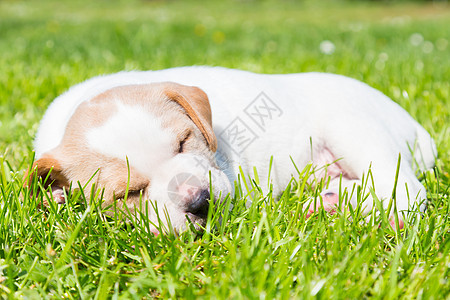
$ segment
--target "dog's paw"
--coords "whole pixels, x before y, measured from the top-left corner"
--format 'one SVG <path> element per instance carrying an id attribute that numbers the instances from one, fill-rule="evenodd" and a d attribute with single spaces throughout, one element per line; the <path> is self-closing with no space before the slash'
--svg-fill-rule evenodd
<path id="1" fill-rule="evenodd" d="M 395 217 L 393 216 L 391 216 L 389 220 L 389 223 L 392 228 L 392 229 L 396 230 L 396 226 Z M 400 217 L 400 215 L 398 219 L 399 225 L 399 229 L 403 229 L 404 225 L 404 221 Z"/>
<path id="2" fill-rule="evenodd" d="M 333 215 L 336 210 L 339 203 L 339 195 L 333 191 L 327 190 L 320 194 L 321 199 L 312 200 L 310 205 L 306 214 L 307 219 L 308 218 L 315 213 L 319 211 L 323 203 L 323 209 L 327 212 Z"/>
<path id="3" fill-rule="evenodd" d="M 57 188 L 52 190 L 52 197 L 54 201 L 58 204 L 63 204 L 65 203 L 65 199 L 64 190 L 60 188 Z"/>

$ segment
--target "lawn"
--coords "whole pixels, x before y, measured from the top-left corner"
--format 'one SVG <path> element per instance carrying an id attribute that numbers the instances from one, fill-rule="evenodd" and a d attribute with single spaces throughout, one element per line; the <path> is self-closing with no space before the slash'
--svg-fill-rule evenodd
<path id="1" fill-rule="evenodd" d="M 38 1 L 4 0 L 0 2 L 0 295 L 4 298 L 115 298 L 278 298 L 395 299 L 399 298 L 444 299 L 450 296 L 450 200 L 449 196 L 450 146 L 450 6 L 444 3 L 412 2 L 270 1 L 64 1 L 48 0 Z M 437 144 L 439 155 L 435 169 L 419 175 L 428 192 L 428 209 L 421 218 L 410 214 L 403 230 L 393 231 L 383 214 L 373 214 L 367 218 L 350 209 L 331 216 L 322 212 L 310 219 L 305 219 L 304 202 L 318 191 L 306 183 L 310 169 L 300 169 L 282 196 L 260 195 L 254 182 L 241 186 L 241 194 L 225 201 L 225 206 L 233 204 L 232 208 L 213 213 L 204 231 L 190 230 L 178 236 L 171 234 L 155 236 L 149 232 L 146 222 L 124 222 L 121 215 L 111 218 L 103 215 L 97 198 L 87 199 L 75 190 L 66 205 L 43 208 L 22 189 L 22 176 L 33 160 L 32 141 L 40 119 L 49 103 L 72 85 L 96 75 L 124 70 L 159 69 L 185 65 L 216 65 L 267 73 L 283 73 L 317 71 L 338 73 L 359 79 L 382 91 L 403 107 L 430 132 Z M 250 208 L 244 204 L 252 199 Z"/>

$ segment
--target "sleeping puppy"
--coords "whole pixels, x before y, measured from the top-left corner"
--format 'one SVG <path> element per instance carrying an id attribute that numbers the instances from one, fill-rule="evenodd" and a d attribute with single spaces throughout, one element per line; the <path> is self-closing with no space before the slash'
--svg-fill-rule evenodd
<path id="1" fill-rule="evenodd" d="M 370 186 L 387 207 L 393 192 L 399 154 L 401 158 L 396 195 L 398 211 L 405 211 L 419 205 L 423 208 L 426 191 L 415 175 L 416 171 L 430 168 L 435 164 L 436 148 L 429 134 L 399 106 L 380 92 L 356 80 L 337 75 L 317 73 L 266 75 L 215 67 L 183 67 L 157 71 L 125 72 L 93 78 L 75 86 L 54 100 L 41 122 L 35 141 L 36 160 L 32 176 L 47 178 L 46 184 L 54 200 L 62 204 L 65 200 L 64 190 L 80 182 L 87 194 L 92 188 L 103 189 L 104 206 L 110 206 L 115 200 L 118 207 L 126 206 L 132 212 L 141 205 L 149 207 L 149 220 L 158 225 L 157 213 L 164 225 L 170 224 L 177 231 L 185 229 L 187 216 L 197 228 L 205 223 L 211 196 L 217 200 L 232 192 L 241 166 L 245 176 L 254 174 L 255 167 L 261 183 L 270 182 L 274 195 L 284 190 L 296 170 L 310 163 L 316 168 L 316 178 L 324 178 L 326 184 L 320 199 L 310 204 L 307 215 L 312 215 L 322 204 L 325 210 L 333 212 L 344 189 L 351 191 L 371 169 L 374 186 Z M 370 195 L 363 205 L 366 212 L 372 210 L 373 200 Z M 356 205 L 356 194 L 349 198 L 350 205 Z M 268 187 L 263 183 L 261 187 L 267 193 Z"/>

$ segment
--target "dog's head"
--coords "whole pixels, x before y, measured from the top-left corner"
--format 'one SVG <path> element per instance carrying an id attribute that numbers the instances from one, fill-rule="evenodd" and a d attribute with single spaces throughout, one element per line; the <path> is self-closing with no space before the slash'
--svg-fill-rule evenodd
<path id="1" fill-rule="evenodd" d="M 147 212 L 152 223 L 158 224 L 157 214 L 166 227 L 169 223 L 165 216 L 170 217 L 170 223 L 175 230 L 184 230 L 187 216 L 194 224 L 203 225 L 206 219 L 211 194 L 218 200 L 219 194 L 226 195 L 231 189 L 229 181 L 223 172 L 217 168 L 214 156 L 217 146 L 217 141 L 212 128 L 211 111 L 207 95 L 199 88 L 170 83 L 157 83 L 153 84 L 124 86 L 111 89 L 81 104 L 74 113 L 68 123 L 62 141 L 58 147 L 44 154 L 35 162 L 33 176 L 45 177 L 53 190 L 68 187 L 70 183 L 79 183 L 85 186 L 85 193 L 90 192 L 94 184 L 97 189 L 104 189 L 104 206 L 110 206 L 115 200 L 118 208 L 126 206 L 132 213 L 139 207 Z M 210 192 L 210 177 L 214 188 Z"/>

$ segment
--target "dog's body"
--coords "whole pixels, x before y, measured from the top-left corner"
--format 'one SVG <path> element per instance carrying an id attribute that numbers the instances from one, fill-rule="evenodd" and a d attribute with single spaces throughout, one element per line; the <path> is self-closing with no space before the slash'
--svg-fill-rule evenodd
<path id="1" fill-rule="evenodd" d="M 435 145 L 427 132 L 400 107 L 380 92 L 358 81 L 338 75 L 315 73 L 276 75 L 265 75 L 230 69 L 203 67 L 185 67 L 158 71 L 126 72 L 97 77 L 75 86 L 54 101 L 43 118 L 35 143 L 37 166 L 43 170 L 40 174 L 47 174 L 50 168 L 54 168 L 54 197 L 63 197 L 59 189 L 76 180 L 83 184 L 99 169 L 93 181 L 98 186 L 106 189 L 105 202 L 110 204 L 113 198 L 120 198 L 127 183 L 127 158 L 131 169 L 131 195 L 156 201 L 159 208 L 166 207 L 173 226 L 180 229 L 184 226 L 186 214 L 200 224 L 204 219 L 204 200 L 209 189 L 209 170 L 215 187 L 214 196 L 231 192 L 241 166 L 246 175 L 253 174 L 256 166 L 263 191 L 267 186 L 271 156 L 273 160 L 270 177 L 275 195 L 283 190 L 296 172 L 294 164 L 300 169 L 311 161 L 315 167 L 329 166 L 316 174 L 328 177 L 328 188 L 322 192 L 324 206 L 330 210 L 337 202 L 339 191 L 361 183 L 361 178 L 371 168 L 375 185 L 375 191 L 380 199 L 389 199 L 393 191 L 398 158 L 401 153 L 401 161 L 396 198 L 399 210 L 406 210 L 427 197 L 425 189 L 415 176 L 414 161 L 421 170 L 433 167 L 436 153 Z M 126 200 L 129 207 L 136 205 L 136 201 Z M 371 209 L 371 200 L 366 202 L 366 210 Z M 192 179 L 180 178 L 190 173 Z"/>

